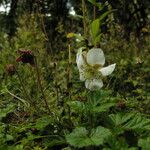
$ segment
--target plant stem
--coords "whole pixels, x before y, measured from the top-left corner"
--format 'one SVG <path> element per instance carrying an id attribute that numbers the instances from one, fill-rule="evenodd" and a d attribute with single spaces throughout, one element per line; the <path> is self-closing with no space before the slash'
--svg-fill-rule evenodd
<path id="1" fill-rule="evenodd" d="M 90 130 L 92 130 L 93 126 L 93 116 L 91 112 L 91 110 L 89 110 L 88 114 L 89 112 L 89 118 L 88 118 Z M 91 105 L 91 101 L 89 97 L 89 103 L 88 101 L 89 105 Z"/>
<path id="2" fill-rule="evenodd" d="M 38 84 L 39 87 L 44 100 L 45 105 L 50 115 L 52 115 L 52 112 L 51 112 L 49 107 L 48 104 L 46 97 L 44 93 L 43 88 L 41 83 L 41 79 L 39 70 L 36 58 L 35 59 L 35 67 L 37 76 L 37 80 Z"/>
<path id="3" fill-rule="evenodd" d="M 68 45 L 68 76 L 67 87 L 68 93 L 69 101 L 71 101 L 71 47 L 69 43 Z M 68 106 L 68 109 L 69 119 L 71 122 L 71 113 L 70 106 Z"/>
<path id="4" fill-rule="evenodd" d="M 82 9 L 83 17 L 83 21 L 84 35 L 85 39 L 87 36 L 87 29 L 86 24 L 87 26 L 86 17 L 86 11 L 85 0 L 82 0 Z"/>
<path id="5" fill-rule="evenodd" d="M 97 19 L 96 18 L 96 6 L 93 6 L 93 20 Z"/>

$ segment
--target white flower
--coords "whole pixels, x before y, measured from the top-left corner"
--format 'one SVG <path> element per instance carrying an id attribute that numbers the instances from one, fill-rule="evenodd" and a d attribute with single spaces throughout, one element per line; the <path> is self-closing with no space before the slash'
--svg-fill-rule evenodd
<path id="1" fill-rule="evenodd" d="M 103 66 L 105 63 L 105 57 L 103 51 L 99 48 L 93 48 L 87 52 L 83 51 L 83 53 L 81 48 L 77 54 L 76 60 L 77 66 L 79 70 L 80 78 L 81 81 L 85 81 L 85 87 L 91 90 L 99 89 L 103 87 L 102 77 L 104 76 L 108 76 L 109 75 L 114 71 L 116 64 L 113 64 L 106 67 L 103 67 Z"/>

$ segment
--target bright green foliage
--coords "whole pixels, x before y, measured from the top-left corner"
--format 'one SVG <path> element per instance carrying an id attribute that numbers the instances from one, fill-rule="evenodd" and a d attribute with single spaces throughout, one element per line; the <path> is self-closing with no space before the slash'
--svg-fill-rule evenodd
<path id="1" fill-rule="evenodd" d="M 13 104 L 8 104 L 6 108 L 1 108 L 0 111 L 0 120 L 5 117 L 8 116 L 6 115 L 14 111 L 15 107 L 15 105 Z"/>
<path id="2" fill-rule="evenodd" d="M 119 130 L 120 128 L 120 132 L 122 130 L 128 130 L 143 131 L 149 131 L 150 129 L 150 119 L 148 119 L 144 117 L 139 114 L 135 113 L 119 113 L 117 114 L 113 114 L 109 115 L 112 125 L 112 126 L 114 129 L 115 131 L 116 129 Z"/>
<path id="3" fill-rule="evenodd" d="M 95 20 L 91 23 L 91 31 L 94 43 L 100 42 L 98 41 L 101 39 L 98 39 L 100 32 L 100 19 L 99 18 Z"/>
<path id="4" fill-rule="evenodd" d="M 38 118 L 36 121 L 36 123 L 34 127 L 39 130 L 45 128 L 45 127 L 53 122 L 53 119 L 48 116 L 43 116 L 42 118 Z"/>
<path id="5" fill-rule="evenodd" d="M 66 139 L 69 144 L 75 147 L 79 147 L 79 148 L 92 145 L 92 141 L 91 140 L 89 136 L 88 138 L 88 130 L 86 128 L 82 127 L 77 127 L 79 128 L 75 128 L 72 133 L 71 133 L 67 135 L 66 134 Z"/>
<path id="6" fill-rule="evenodd" d="M 138 141 L 138 145 L 143 149 L 141 150 L 149 150 L 150 146 L 150 137 L 149 137 L 145 139 L 141 139 Z"/>
<path id="7" fill-rule="evenodd" d="M 92 129 L 90 137 L 92 141 L 94 144 L 92 145 L 96 145 L 96 146 L 104 144 L 107 140 L 111 134 L 111 133 L 108 129 L 101 126 L 99 126 L 95 129 Z"/>
<path id="8" fill-rule="evenodd" d="M 73 130 L 73 132 L 67 135 L 66 134 L 66 139 L 69 144 L 75 147 L 79 147 L 79 148 L 83 147 L 94 146 L 102 145 L 111 134 L 111 132 L 107 129 L 103 127 L 99 126 L 95 129 L 92 129 L 91 133 L 89 133 L 89 132 L 86 128 L 82 127 L 79 127 Z"/>

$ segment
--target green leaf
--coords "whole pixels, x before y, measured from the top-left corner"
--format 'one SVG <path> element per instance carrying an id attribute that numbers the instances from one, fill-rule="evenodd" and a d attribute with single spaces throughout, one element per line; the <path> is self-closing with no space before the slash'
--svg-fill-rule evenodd
<path id="1" fill-rule="evenodd" d="M 105 5 L 101 3 L 97 3 L 96 0 L 88 0 L 88 1 L 99 8 L 99 10 L 102 10 L 103 9 Z"/>
<path id="2" fill-rule="evenodd" d="M 95 38 L 99 35 L 100 31 L 100 22 L 99 18 L 95 20 L 91 23 L 91 31 L 93 39 L 95 40 Z"/>
<path id="3" fill-rule="evenodd" d="M 79 128 L 75 128 L 72 133 L 71 133 L 67 135 L 66 134 L 66 139 L 69 144 L 75 147 L 81 148 L 84 147 L 92 145 L 92 141 L 91 140 L 88 136 L 88 130 L 87 132 L 86 128 L 82 127 L 77 127 Z"/>
<path id="4" fill-rule="evenodd" d="M 149 137 L 145 139 L 140 139 L 138 142 L 138 147 L 139 145 L 142 149 L 143 150 L 149 150 L 150 148 L 150 137 Z"/>
<path id="5" fill-rule="evenodd" d="M 117 114 L 113 114 L 109 115 L 110 118 L 114 125 L 114 126 L 118 126 L 123 124 L 129 120 L 134 116 L 136 115 L 131 113 L 132 114 L 128 113 L 130 114 L 123 114 L 119 113 Z"/>
<path id="6" fill-rule="evenodd" d="M 9 106 L 8 104 L 6 108 L 0 109 L 0 120 L 5 117 L 6 117 L 7 114 L 14 111 L 15 107 L 15 105 L 11 104 L 9 104 Z"/>
<path id="7" fill-rule="evenodd" d="M 54 139 L 50 141 L 48 139 L 48 143 L 45 145 L 48 146 L 50 148 L 54 146 L 57 146 L 65 144 L 67 142 L 63 139 Z"/>
<path id="8" fill-rule="evenodd" d="M 101 21 L 105 18 L 111 13 L 116 10 L 109 10 L 107 11 L 100 16 L 99 19 Z"/>
<path id="9" fill-rule="evenodd" d="M 42 129 L 48 125 L 49 124 L 53 122 L 53 119 L 48 116 L 45 116 L 36 120 L 36 123 L 34 127 L 37 129 Z"/>
<path id="10" fill-rule="evenodd" d="M 114 136 L 112 134 L 112 137 L 111 135 L 107 141 L 107 146 L 106 147 L 108 146 L 109 148 L 105 148 L 102 150 L 136 150 L 138 149 L 133 147 L 129 148 L 129 146 L 125 140 L 124 138 L 120 138 L 118 139 Z"/>
<path id="11" fill-rule="evenodd" d="M 111 107 L 116 105 L 116 103 L 103 103 L 105 104 L 100 104 L 100 106 L 98 106 L 94 107 L 92 111 L 96 113 L 99 113 L 108 111 L 110 108 Z"/>
<path id="12" fill-rule="evenodd" d="M 85 104 L 83 102 L 77 101 L 70 101 L 72 102 L 68 102 L 68 104 L 71 108 L 72 109 L 75 111 L 80 112 L 84 111 L 85 109 Z"/>
<path id="13" fill-rule="evenodd" d="M 72 133 L 71 133 L 67 135 L 66 134 L 66 139 L 69 144 L 75 147 L 81 148 L 84 147 L 93 146 L 91 145 L 95 146 L 102 145 L 105 141 L 106 143 L 107 139 L 111 134 L 110 130 L 103 127 L 99 126 L 95 129 L 92 129 L 91 134 L 89 134 L 88 130 L 85 129 L 87 128 L 81 127 L 75 128 Z"/>
<path id="14" fill-rule="evenodd" d="M 134 114 L 136 115 L 128 122 L 127 121 L 123 127 L 126 129 L 141 130 L 150 130 L 150 119 L 145 118 L 139 115 Z"/>
<path id="15" fill-rule="evenodd" d="M 90 134 L 91 139 L 94 144 L 92 145 L 99 146 L 97 145 L 102 145 L 106 140 L 107 142 L 108 137 L 111 135 L 111 131 L 110 133 L 109 129 L 105 128 L 101 126 L 99 126 L 95 129 L 93 129 L 91 135 Z"/>
<path id="16" fill-rule="evenodd" d="M 12 135 L 6 134 L 6 141 L 10 141 L 14 139 Z"/>
<path id="17" fill-rule="evenodd" d="M 125 130 L 150 130 L 150 119 L 148 119 L 144 117 L 139 114 L 135 113 L 124 113 L 126 114 L 118 113 L 120 114 L 115 114 L 109 115 L 110 118 L 115 129 L 117 126 L 117 128 L 121 128 Z"/>
<path id="18" fill-rule="evenodd" d="M 99 43 L 101 38 L 101 34 L 95 37 L 94 44 L 95 44 Z"/>
<path id="19" fill-rule="evenodd" d="M 90 3 L 95 4 L 96 4 L 96 0 L 88 0 Z"/>

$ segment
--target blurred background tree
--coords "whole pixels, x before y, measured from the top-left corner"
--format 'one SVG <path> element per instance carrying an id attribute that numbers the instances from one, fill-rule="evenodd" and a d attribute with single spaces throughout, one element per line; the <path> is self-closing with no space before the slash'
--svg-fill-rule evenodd
<path id="1" fill-rule="evenodd" d="M 58 47 L 59 44 L 64 45 L 61 43 L 66 42 L 66 34 L 69 32 L 75 32 L 79 31 L 81 34 L 82 23 L 82 19 L 79 19 L 79 17 L 71 16 L 69 13 L 74 10 L 74 14 L 82 15 L 81 1 L 71 0 L 21 0 L 23 1 L 15 0 L 0 0 L 0 6 L 10 10 L 6 12 L 0 12 L 0 30 L 6 32 L 9 36 L 10 40 L 15 34 L 17 29 L 19 17 L 27 13 L 33 14 L 39 14 L 37 18 L 38 23 L 47 37 L 47 45 L 49 49 L 60 50 L 60 46 Z M 123 37 L 128 40 L 130 39 L 130 34 L 133 33 L 136 37 L 140 38 L 141 35 L 143 35 L 143 28 L 147 26 L 149 22 L 150 0 L 129 0 L 131 1 L 123 0 L 93 0 L 102 4 L 106 3 L 110 6 L 115 10 L 113 13 L 114 22 L 119 24 L 123 27 L 124 31 L 123 33 Z M 86 2 L 89 16 L 93 13 L 93 8 L 87 0 Z M 100 14 L 99 10 L 95 9 L 97 15 Z M 102 11 L 105 11 L 109 8 L 104 7 Z M 107 30 L 107 27 L 102 29 Z M 66 47 L 62 47 L 62 49 Z"/>

